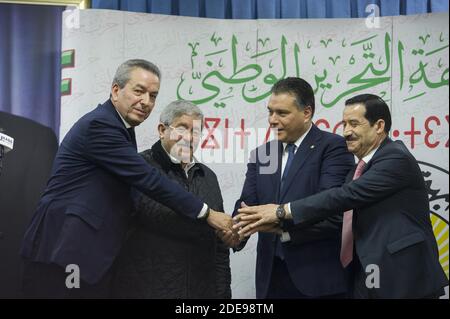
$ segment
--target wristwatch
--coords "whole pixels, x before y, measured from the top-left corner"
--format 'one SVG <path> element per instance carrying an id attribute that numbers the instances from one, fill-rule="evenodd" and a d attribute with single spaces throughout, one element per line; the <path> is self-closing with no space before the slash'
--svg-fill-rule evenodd
<path id="1" fill-rule="evenodd" d="M 284 220 L 286 215 L 286 211 L 284 207 L 284 204 L 280 205 L 279 205 L 276 210 L 276 217 L 280 220 L 278 221 L 282 221 Z"/>
<path id="2" fill-rule="evenodd" d="M 207 220 L 210 214 L 210 208 L 208 207 L 205 214 L 204 213 L 203 219 L 206 220 Z"/>

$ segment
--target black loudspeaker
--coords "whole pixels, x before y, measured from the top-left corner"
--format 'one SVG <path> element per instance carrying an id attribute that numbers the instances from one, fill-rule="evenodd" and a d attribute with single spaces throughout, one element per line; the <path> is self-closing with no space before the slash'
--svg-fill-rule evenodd
<path id="1" fill-rule="evenodd" d="M 21 263 L 19 252 L 24 232 L 43 192 L 51 172 L 51 169 L 58 145 L 55 133 L 49 128 L 27 119 L 7 113 L 0 112 L 0 128 L 2 132 L 14 139 L 14 149 L 3 155 L 2 164 L 2 171 L 0 177 L 0 298 L 20 298 L 20 285 Z"/>

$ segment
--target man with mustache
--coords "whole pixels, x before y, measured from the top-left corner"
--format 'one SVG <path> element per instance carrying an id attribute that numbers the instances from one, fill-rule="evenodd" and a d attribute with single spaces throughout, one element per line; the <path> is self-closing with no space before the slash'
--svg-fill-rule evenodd
<path id="1" fill-rule="evenodd" d="M 342 264 L 352 271 L 352 293 L 354 298 L 436 298 L 443 293 L 443 287 L 449 283 L 439 261 L 438 251 L 429 216 L 428 194 L 422 174 L 416 160 L 401 141 L 392 141 L 388 136 L 391 126 L 391 118 L 389 107 L 380 97 L 370 94 L 362 94 L 346 101 L 343 116 L 344 133 L 347 143 L 348 150 L 358 158 L 358 164 L 348 175 L 346 184 L 303 199 L 292 201 L 284 206 L 287 212 L 283 218 L 277 217 L 276 212 L 278 205 L 272 204 L 241 209 L 236 219 L 240 221 L 236 226 L 242 236 L 248 236 L 264 225 L 276 225 L 283 219 L 292 221 L 299 232 L 324 219 L 344 211 L 342 234 L 342 244 L 340 256 Z"/>
<path id="2" fill-rule="evenodd" d="M 109 297 L 112 267 L 126 233 L 132 205 L 131 188 L 135 188 L 180 214 L 200 223 L 202 219 L 215 229 L 226 230 L 231 227 L 231 217 L 213 210 L 178 184 L 171 181 L 148 163 L 137 153 L 134 127 L 140 124 L 150 115 L 160 88 L 160 71 L 155 65 L 145 60 L 132 59 L 119 66 L 113 80 L 109 99 L 77 121 L 62 141 L 54 162 L 52 174 L 24 238 L 21 253 L 25 260 L 23 279 L 23 290 L 26 297 L 45 298 L 104 298 Z M 81 278 L 80 282 L 65 271 Z"/>

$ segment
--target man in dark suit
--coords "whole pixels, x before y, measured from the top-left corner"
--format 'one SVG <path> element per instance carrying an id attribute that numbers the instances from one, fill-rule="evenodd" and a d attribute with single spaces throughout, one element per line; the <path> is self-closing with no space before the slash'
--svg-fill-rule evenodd
<path id="1" fill-rule="evenodd" d="M 353 164 L 353 156 L 347 151 L 344 139 L 340 136 L 322 131 L 312 123 L 315 106 L 313 90 L 305 80 L 298 78 L 288 78 L 280 81 L 274 85 L 268 105 L 270 127 L 274 129 L 277 139 L 259 147 L 253 154 L 249 164 L 241 196 L 236 205 L 236 209 L 242 206 L 275 203 L 282 204 L 309 196 L 323 190 L 342 185 L 347 174 Z M 301 232 L 292 229 L 292 223 L 287 222 L 281 228 L 267 229 L 259 229 L 256 270 L 256 298 L 322 298 L 340 297 L 346 293 L 346 282 L 344 270 L 339 262 L 339 257 L 341 217 L 334 217 L 312 226 Z M 270 173 L 264 161 L 269 153 L 270 163 L 275 169 Z M 246 243 L 239 244 L 229 243 L 240 248 Z"/>
<path id="2" fill-rule="evenodd" d="M 0 112 L 0 132 L 14 138 L 14 148 L 3 157 L 3 169 L 0 173 L 0 281 L 0 299 L 9 298 L 20 298 L 19 288 L 21 259 L 18 255 L 26 225 L 37 204 L 49 178 L 52 165 L 58 146 L 58 142 L 54 130 L 28 119 L 8 113 Z"/>
<path id="3" fill-rule="evenodd" d="M 358 165 L 349 173 L 346 184 L 297 201 L 292 201 L 286 208 L 288 212 L 284 218 L 291 219 L 299 230 L 324 219 L 344 211 L 341 258 L 342 264 L 353 270 L 352 290 L 354 298 L 435 298 L 442 294 L 444 286 L 449 284 L 438 259 L 438 251 L 429 216 L 429 202 L 424 180 L 416 160 L 401 141 L 392 141 L 388 136 L 391 125 L 391 118 L 388 106 L 380 97 L 369 94 L 363 94 L 347 100 L 343 115 L 344 133 L 348 149 L 359 159 Z M 242 220 L 236 226 L 244 236 L 248 236 L 262 224 L 278 223 L 282 218 L 276 216 L 276 205 L 268 205 L 242 209 L 237 219 Z"/>
<path id="4" fill-rule="evenodd" d="M 117 69 L 112 86 L 110 99 L 77 121 L 64 138 L 57 153 L 50 180 L 25 235 L 21 252 L 26 261 L 23 279 L 23 289 L 26 296 L 47 298 L 84 297 L 102 298 L 108 296 L 113 263 L 118 253 L 125 234 L 132 205 L 130 190 L 134 187 L 169 208 L 192 219 L 206 219 L 209 225 L 217 229 L 226 229 L 231 226 L 231 216 L 214 211 L 179 185 L 171 181 L 150 165 L 137 153 L 135 136 L 133 127 L 143 122 L 151 114 L 160 86 L 160 72 L 154 64 L 144 60 L 128 60 Z"/>

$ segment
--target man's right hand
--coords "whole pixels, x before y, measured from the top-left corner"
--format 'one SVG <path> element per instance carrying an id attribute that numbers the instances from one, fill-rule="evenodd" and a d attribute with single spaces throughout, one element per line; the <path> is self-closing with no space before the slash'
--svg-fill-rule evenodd
<path id="1" fill-rule="evenodd" d="M 207 219 L 207 223 L 212 227 L 217 230 L 222 231 L 232 231 L 233 221 L 233 219 L 228 215 L 224 213 L 215 211 L 211 209 L 209 215 Z"/>
<path id="2" fill-rule="evenodd" d="M 237 248 L 241 242 L 238 234 L 229 230 L 228 231 L 224 231 L 216 230 L 216 234 L 222 241 L 227 247 L 233 248 Z"/>

